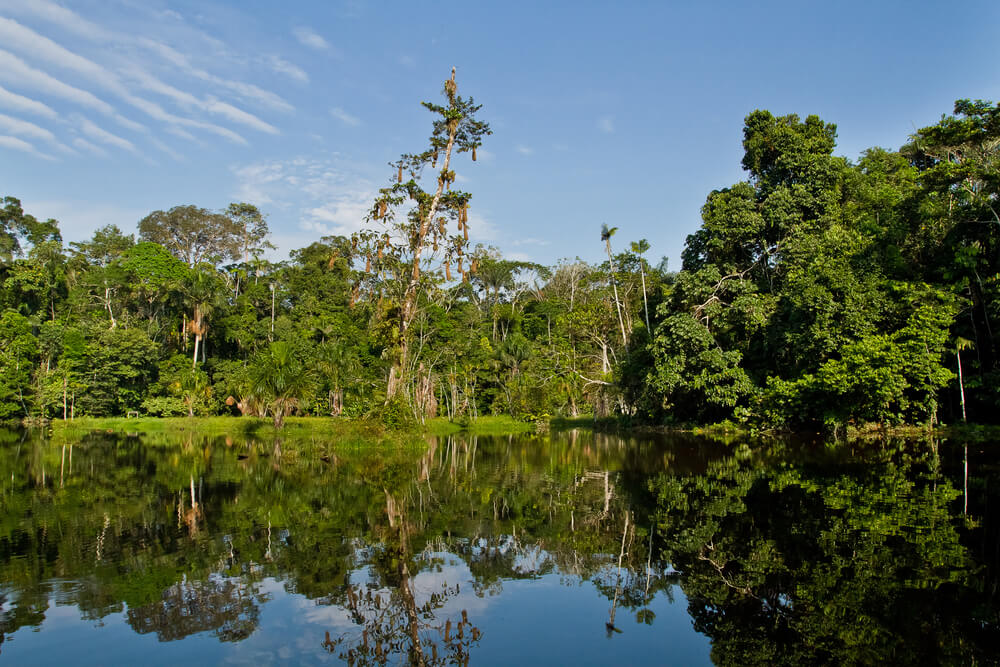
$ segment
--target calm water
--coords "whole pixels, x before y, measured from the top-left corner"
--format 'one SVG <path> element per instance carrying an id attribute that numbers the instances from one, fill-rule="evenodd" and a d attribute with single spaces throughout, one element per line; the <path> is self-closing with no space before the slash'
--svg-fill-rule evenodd
<path id="1" fill-rule="evenodd" d="M 244 436 L 220 437 L 94 434 L 71 441 L 0 429 L 0 664 L 159 664 L 276 663 L 427 664 L 996 664 L 1000 653 L 998 497 L 1000 474 L 992 446 L 933 441 L 830 447 L 774 442 L 724 443 L 687 437 L 626 439 L 578 430 L 527 436 L 433 438 L 409 447 L 340 445 L 315 439 L 267 441 Z"/>

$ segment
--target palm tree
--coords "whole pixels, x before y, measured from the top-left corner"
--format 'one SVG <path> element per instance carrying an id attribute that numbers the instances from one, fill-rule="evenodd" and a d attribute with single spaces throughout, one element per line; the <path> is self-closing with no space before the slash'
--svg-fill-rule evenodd
<path id="1" fill-rule="evenodd" d="M 650 249 L 650 243 L 645 239 L 641 239 L 640 241 L 631 243 L 631 250 L 639 256 L 640 270 L 643 294 L 645 319 L 647 331 L 651 337 L 650 325 L 648 311 L 648 305 L 646 287 L 644 276 L 644 262 L 643 254 Z"/>
<path id="2" fill-rule="evenodd" d="M 305 398 L 310 395 L 314 387 L 313 375 L 295 354 L 291 346 L 287 342 L 279 341 L 271 344 L 266 352 L 258 355 L 251 370 L 251 380 L 252 394 L 267 406 L 267 411 L 271 414 L 275 428 L 282 428 L 286 417 L 299 407 Z"/>
<path id="3" fill-rule="evenodd" d="M 196 368 L 199 347 L 208 331 L 207 321 L 215 309 L 223 305 L 225 296 L 219 282 L 218 276 L 214 268 L 207 264 L 202 264 L 191 272 L 183 287 L 185 299 L 192 308 L 192 317 L 188 326 L 195 337 L 195 342 L 192 360 L 192 369 Z"/>
<path id="4" fill-rule="evenodd" d="M 613 289 L 615 303 L 623 340 L 623 346 L 627 346 L 627 338 L 618 295 L 615 277 L 615 270 L 610 242 L 610 238 L 616 233 L 618 227 L 608 228 L 607 224 L 602 224 L 601 233 L 601 239 L 605 244 L 609 260 L 611 282 Z"/>
<path id="5" fill-rule="evenodd" d="M 349 380 L 357 371 L 360 365 L 355 349 L 351 348 L 343 339 L 339 339 L 321 343 L 318 349 L 317 362 L 319 372 L 329 381 L 329 388 L 330 412 L 331 416 L 339 416 L 343 410 L 343 400 L 345 380 Z"/>

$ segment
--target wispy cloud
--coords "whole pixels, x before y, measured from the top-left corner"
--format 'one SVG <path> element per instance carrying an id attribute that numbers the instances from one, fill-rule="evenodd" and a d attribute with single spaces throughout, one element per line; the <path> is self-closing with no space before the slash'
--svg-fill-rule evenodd
<path id="1" fill-rule="evenodd" d="M 514 148 L 517 152 L 523 155 L 528 156 L 532 155 L 535 151 L 531 148 L 523 145 L 518 145 Z"/>
<path id="2" fill-rule="evenodd" d="M 293 30 L 293 34 L 300 43 L 308 47 L 319 50 L 327 50 L 330 46 L 326 40 L 312 30 L 306 27 L 298 27 Z"/>
<path id="3" fill-rule="evenodd" d="M 275 109 L 288 112 L 294 110 L 293 106 L 279 96 L 254 85 L 217 76 L 195 66 L 190 61 L 188 57 L 165 44 L 149 38 L 139 38 L 138 43 L 149 50 L 157 54 L 171 64 L 197 79 L 225 88 L 244 98 Z"/>
<path id="4" fill-rule="evenodd" d="M 44 160 L 53 161 L 55 158 L 38 150 L 30 143 L 12 136 L 0 135 L 0 148 L 6 148 L 16 150 L 33 155 Z"/>
<path id="5" fill-rule="evenodd" d="M 156 148 L 170 156 L 176 161 L 181 162 L 185 161 L 184 156 L 173 149 L 164 142 L 152 137 L 151 142 Z"/>
<path id="6" fill-rule="evenodd" d="M 614 118 L 611 116 L 603 116 L 598 119 L 597 125 L 599 129 L 603 132 L 611 134 L 615 132 L 615 127 Z"/>
<path id="7" fill-rule="evenodd" d="M 309 78 L 308 74 L 298 66 L 284 59 L 277 55 L 271 55 L 264 57 L 264 61 L 274 72 L 285 75 L 292 79 L 301 83 L 309 83 Z"/>
<path id="8" fill-rule="evenodd" d="M 72 140 L 72 144 L 78 148 L 88 152 L 99 157 L 106 158 L 110 155 L 102 148 L 84 139 L 78 137 Z"/>
<path id="9" fill-rule="evenodd" d="M 133 143 L 101 128 L 86 118 L 78 117 L 77 120 L 80 126 L 81 131 L 92 139 L 136 154 L 140 153 Z"/>
<path id="10" fill-rule="evenodd" d="M 94 41 L 112 41 L 116 36 L 112 32 L 83 18 L 71 10 L 47 0 L 33 0 L 29 3 L 22 0 L 0 0 L 0 9 L 12 13 L 20 15 L 30 15 L 54 23 L 67 31 Z"/>
<path id="11" fill-rule="evenodd" d="M 164 43 L 150 38 L 115 32 L 87 20 L 70 10 L 47 0 L 34 0 L 27 2 L 20 0 L 0 0 L 0 8 L 12 14 L 33 16 L 55 24 L 67 31 L 99 44 L 110 43 L 131 46 L 138 46 L 156 54 L 194 78 L 222 87 L 245 99 L 282 111 L 292 111 L 293 107 L 279 96 L 254 85 L 217 76 L 193 65 L 188 57 Z M 201 36 L 221 46 L 221 43 L 207 35 Z"/>
<path id="12" fill-rule="evenodd" d="M 287 180 L 284 163 L 280 162 L 264 162 L 251 164 L 232 169 L 238 180 L 238 185 L 235 196 L 238 200 L 258 204 L 268 204 L 273 202 L 272 193 L 281 189 L 281 184 Z"/>
<path id="13" fill-rule="evenodd" d="M 338 106 L 330 110 L 331 115 L 336 119 L 349 126 L 355 127 L 361 125 L 361 120 L 357 117 L 348 113 Z"/>
<path id="14" fill-rule="evenodd" d="M 53 120 L 57 119 L 59 116 L 57 112 L 45 104 L 32 99 L 12 92 L 0 87 L 0 108 L 4 108 L 15 111 L 43 117 Z"/>
<path id="15" fill-rule="evenodd" d="M 234 122 L 242 124 L 257 130 L 271 134 L 280 134 L 279 130 L 275 127 L 265 122 L 253 115 L 237 108 L 229 104 L 213 99 L 209 99 L 204 108 L 211 113 L 219 114 Z"/>
<path id="16" fill-rule="evenodd" d="M 33 123 L 9 116 L 0 113 L 0 130 L 12 135 L 28 139 L 39 139 L 48 143 L 55 148 L 64 153 L 71 154 L 76 153 L 72 149 L 60 142 L 52 132 Z"/>
<path id="17" fill-rule="evenodd" d="M 165 124 L 164 131 L 197 142 L 192 130 L 208 132 L 242 145 L 249 143 L 244 137 L 221 124 L 200 119 L 200 114 L 215 116 L 226 124 L 235 124 L 269 134 L 281 134 L 275 125 L 219 97 L 234 97 L 252 104 L 286 112 L 293 111 L 293 106 L 277 95 L 253 84 L 216 75 L 194 64 L 190 56 L 157 39 L 107 29 L 84 19 L 74 12 L 48 0 L 21 3 L 16 0 L 0 0 L 0 14 L 23 15 L 53 23 L 62 29 L 101 45 L 110 44 L 119 48 L 104 51 L 116 64 L 110 68 L 81 55 L 7 16 L 0 16 L 0 81 L 10 84 L 17 93 L 0 88 L 0 107 L 51 119 L 59 119 L 57 112 L 46 104 L 20 94 L 27 90 L 39 92 L 42 100 L 55 97 L 87 110 L 97 111 L 132 131 L 145 134 L 151 144 L 153 136 L 146 126 L 122 115 L 100 92 L 108 93 L 156 121 Z M 165 60 L 176 75 L 209 84 L 217 94 L 201 96 L 183 89 L 181 84 L 164 82 L 148 71 L 158 59 Z M 306 73 L 277 55 L 259 61 L 298 81 L 309 81 Z M 165 96 L 182 111 L 175 113 L 136 93 L 140 89 Z M 216 54 L 227 48 L 221 41 L 195 30 L 199 37 L 212 43 Z M 157 18 L 183 22 L 181 17 L 172 13 Z M 228 54 L 227 60 L 245 64 L 251 61 Z M 60 79 L 60 72 L 72 72 L 72 78 Z M 192 28 L 178 26 L 177 30 L 192 32 Z M 144 52 L 154 55 L 154 60 L 144 56 Z"/>
<path id="18" fill-rule="evenodd" d="M 72 52 L 50 39 L 10 19 L 0 17 L 0 41 L 9 49 L 20 52 L 35 60 L 43 60 L 62 68 L 71 70 L 84 76 L 107 89 L 117 90 L 122 87 L 114 74 L 93 62 Z"/>
<path id="19" fill-rule="evenodd" d="M 183 16 L 177 12 L 169 9 L 158 11 L 156 13 L 156 17 L 160 19 L 170 19 L 179 22 L 183 22 Z"/>
<path id="20" fill-rule="evenodd" d="M 64 83 L 44 72 L 33 68 L 16 56 L 0 48 L 0 77 L 6 81 L 12 83 L 57 97 L 98 111 L 109 116 L 115 114 L 114 108 L 91 93 Z"/>
<path id="21" fill-rule="evenodd" d="M 348 234 L 361 228 L 363 220 L 370 208 L 377 190 L 375 185 L 351 174 L 350 170 L 330 161 L 297 158 L 292 160 L 259 162 L 233 168 L 237 181 L 236 197 L 240 200 L 298 211 L 300 230 L 322 235 L 335 234 Z"/>

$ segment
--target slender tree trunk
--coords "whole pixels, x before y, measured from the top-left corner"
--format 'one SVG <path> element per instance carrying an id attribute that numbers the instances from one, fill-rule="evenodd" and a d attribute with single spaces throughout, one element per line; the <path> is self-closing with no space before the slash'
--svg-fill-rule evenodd
<path id="1" fill-rule="evenodd" d="M 966 413 L 966 404 L 965 400 L 962 368 L 960 350 L 956 349 L 956 353 L 958 370 L 958 377 L 960 388 L 960 394 L 962 413 L 963 422 L 967 422 Z"/>
<path id="2" fill-rule="evenodd" d="M 108 312 L 111 323 L 111 328 L 112 330 L 116 328 L 117 323 L 113 313 L 110 296 L 111 288 L 106 287 L 105 292 L 105 305 Z"/>
<path id="3" fill-rule="evenodd" d="M 623 346 L 627 347 L 627 340 L 621 306 L 618 295 L 615 274 L 615 269 L 611 252 L 610 239 L 606 240 L 606 248 L 609 259 L 609 264 L 611 275 L 611 280 L 617 313 L 620 325 L 623 342 Z"/>
<path id="4" fill-rule="evenodd" d="M 650 338 L 652 337 L 652 333 L 650 329 L 650 324 L 648 310 L 647 291 L 644 276 L 644 268 L 642 259 L 640 256 L 640 269 L 643 293 L 645 320 L 646 325 Z"/>

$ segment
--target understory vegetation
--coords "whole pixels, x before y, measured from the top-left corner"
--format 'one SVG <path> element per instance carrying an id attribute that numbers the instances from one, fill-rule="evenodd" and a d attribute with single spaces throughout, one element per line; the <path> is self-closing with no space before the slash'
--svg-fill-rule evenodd
<path id="1" fill-rule="evenodd" d="M 469 217 L 472 195 L 454 189 L 458 159 L 472 157 L 490 132 L 472 99 L 459 97 L 453 73 L 442 105 L 424 104 L 435 118 L 428 147 L 392 162 L 392 178 L 373 203 L 362 233 L 321 238 L 279 263 L 266 260 L 269 232 L 265 214 L 249 203 L 234 203 L 220 213 L 189 205 L 153 212 L 138 223 L 137 235 L 108 225 L 85 241 L 64 244 L 56 220 L 39 221 L 8 195 L 0 209 L 0 420 L 127 416 L 246 415 L 270 419 L 277 428 L 291 415 L 371 417 L 393 427 L 440 416 L 459 423 L 485 415 L 507 415 L 519 420 L 616 416 L 653 424 L 731 423 L 769 428 L 828 428 L 874 423 L 995 422 L 1000 411 L 1000 283 L 1000 104 L 962 99 L 938 124 L 917 130 L 899 151 L 872 147 L 855 162 L 835 155 L 836 126 L 818 118 L 754 111 L 744 120 L 745 180 L 708 194 L 700 228 L 687 238 L 679 272 L 649 261 L 650 247 L 638 229 L 593 226 L 594 245 L 608 257 L 601 265 L 568 258 L 551 267 L 506 258 L 494 248 L 475 245 Z"/>

